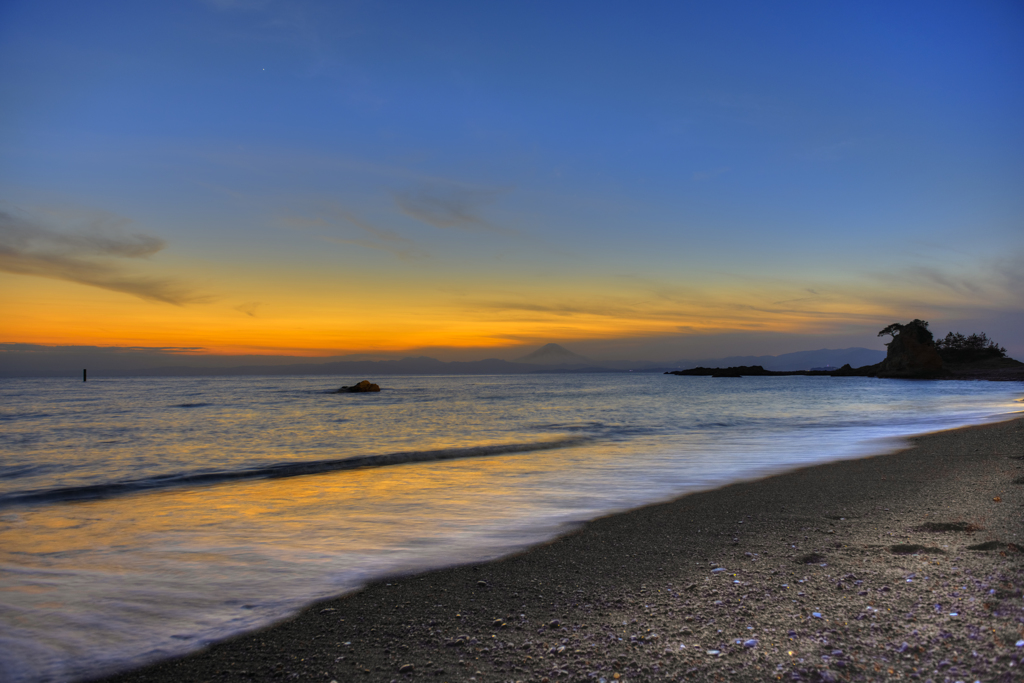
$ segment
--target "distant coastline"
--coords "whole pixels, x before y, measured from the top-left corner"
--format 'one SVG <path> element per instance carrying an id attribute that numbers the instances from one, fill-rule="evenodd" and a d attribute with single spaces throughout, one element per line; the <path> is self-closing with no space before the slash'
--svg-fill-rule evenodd
<path id="1" fill-rule="evenodd" d="M 697 376 L 876 376 L 886 358 L 886 351 L 860 347 L 809 350 L 770 356 L 732 356 L 714 359 L 662 361 L 598 360 L 580 356 L 557 344 L 548 344 L 537 351 L 514 360 L 494 358 L 470 361 L 446 361 L 427 356 L 386 359 L 349 356 L 314 358 L 295 356 L 222 356 L 190 353 L 186 350 L 109 347 L 51 347 L 27 344 L 0 343 L 0 377 L 81 377 L 83 369 L 88 369 L 90 380 L 111 377 L 317 376 L 368 377 L 403 375 L 509 375 L 567 373 L 657 373 Z M 1009 358 L 990 358 L 981 361 L 962 363 L 947 363 L 948 371 L 941 376 L 952 379 L 1024 380 L 1024 364 Z"/>
<path id="2" fill-rule="evenodd" d="M 857 367 L 880 362 L 886 356 L 884 351 L 858 347 L 804 351 L 771 356 L 733 356 L 714 359 L 658 361 L 607 361 L 593 360 L 571 354 L 547 354 L 546 362 L 532 362 L 534 353 L 514 362 L 495 358 L 475 361 L 444 361 L 425 356 L 386 360 L 338 357 L 322 359 L 294 357 L 224 356 L 191 355 L 169 350 L 125 349 L 94 347 L 63 348 L 20 344 L 0 344 L 0 377 L 81 377 L 82 369 L 88 368 L 90 378 L 112 377 L 233 376 L 335 375 L 340 376 L 531 374 L 558 373 L 652 372 L 661 373 L 698 367 L 760 366 L 770 371 L 794 371 L 829 365 L 838 367 L 847 364 Z"/>
<path id="3" fill-rule="evenodd" d="M 834 370 L 770 371 L 760 366 L 702 367 L 666 372 L 665 374 L 681 376 L 734 377 L 781 376 L 866 377 L 879 377 L 879 364 L 858 368 L 852 368 L 847 366 Z M 1010 358 L 999 358 L 970 363 L 953 364 L 946 366 L 946 373 L 940 376 L 927 379 L 1010 381 L 1024 381 L 1024 363 Z"/>
<path id="4" fill-rule="evenodd" d="M 1024 381 L 1024 363 L 1006 356 L 1006 350 L 984 333 L 973 333 L 968 336 L 957 332 L 949 332 L 945 338 L 936 341 L 927 321 L 915 319 L 905 324 L 893 323 L 881 330 L 877 336 L 891 336 L 884 359 L 877 363 L 856 367 L 848 363 L 838 368 L 818 368 L 809 370 L 771 371 L 759 365 L 716 367 L 701 367 L 665 372 L 672 375 L 735 378 L 749 376 L 783 376 L 800 375 L 842 377 L 869 377 L 895 379 L 930 380 L 938 379 L 1008 381 Z"/>

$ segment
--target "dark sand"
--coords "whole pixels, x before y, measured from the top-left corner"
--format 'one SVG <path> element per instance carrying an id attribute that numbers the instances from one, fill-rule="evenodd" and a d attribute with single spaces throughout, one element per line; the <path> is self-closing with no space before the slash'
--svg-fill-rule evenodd
<path id="1" fill-rule="evenodd" d="M 594 521 L 578 532 L 508 559 L 379 582 L 356 594 L 314 606 L 291 621 L 211 647 L 202 652 L 109 679 L 113 681 L 343 681 L 748 680 L 1022 680 L 1024 622 L 1024 419 L 918 437 L 914 448 L 895 454 L 813 467 L 759 481 L 738 484 Z"/>

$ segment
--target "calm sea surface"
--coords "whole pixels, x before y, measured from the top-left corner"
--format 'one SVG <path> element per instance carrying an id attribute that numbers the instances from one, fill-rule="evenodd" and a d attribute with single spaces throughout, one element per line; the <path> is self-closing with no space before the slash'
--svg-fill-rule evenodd
<path id="1" fill-rule="evenodd" d="M 4 379 L 0 387 L 0 681 L 66 681 L 111 672 L 196 648 L 217 639 L 284 618 L 314 600 L 347 592 L 381 576 L 491 558 L 549 539 L 582 521 L 615 511 L 804 465 L 892 450 L 907 435 L 1000 419 L 1022 409 L 1020 383 L 894 381 L 863 378 L 791 377 L 724 379 L 628 374 L 455 377 L 386 377 L 378 394 L 332 394 L 327 391 L 364 378 L 142 378 L 106 380 Z"/>

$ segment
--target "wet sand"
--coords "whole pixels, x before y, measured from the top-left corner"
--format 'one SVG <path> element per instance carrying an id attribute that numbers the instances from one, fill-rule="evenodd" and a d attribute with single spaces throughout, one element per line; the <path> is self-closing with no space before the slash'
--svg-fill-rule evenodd
<path id="1" fill-rule="evenodd" d="M 196 654 L 106 679 L 120 683 L 151 681 L 478 681 L 811 680 L 1023 680 L 1024 646 L 1024 419 L 918 437 L 908 451 L 808 468 L 762 480 L 738 484 L 598 520 L 554 542 L 502 560 L 381 581 L 356 594 L 315 605 L 293 620 L 213 646 Z"/>

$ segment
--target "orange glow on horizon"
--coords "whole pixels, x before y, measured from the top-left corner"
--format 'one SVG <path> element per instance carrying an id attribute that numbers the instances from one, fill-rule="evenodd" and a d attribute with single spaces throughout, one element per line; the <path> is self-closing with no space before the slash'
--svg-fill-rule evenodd
<path id="1" fill-rule="evenodd" d="M 396 353 L 432 347 L 502 349 L 546 342 L 717 334 L 735 332 L 824 333 L 860 325 L 872 326 L 899 316 L 892 307 L 865 297 L 862 286 L 858 297 L 836 293 L 805 304 L 786 301 L 790 284 L 780 283 L 751 290 L 734 282 L 703 283 L 702 287 L 679 285 L 668 292 L 597 279 L 538 284 L 514 289 L 500 282 L 484 287 L 456 290 L 451 283 L 393 286 L 381 289 L 343 286 L 297 291 L 264 283 L 260 289 L 253 285 L 248 295 L 177 306 L 57 280 L 0 274 L 0 287 L 10 294 L 0 306 L 6 333 L 0 341 L 62 346 L 168 347 L 183 355 L 287 355 L 317 357 L 355 353 Z"/>

